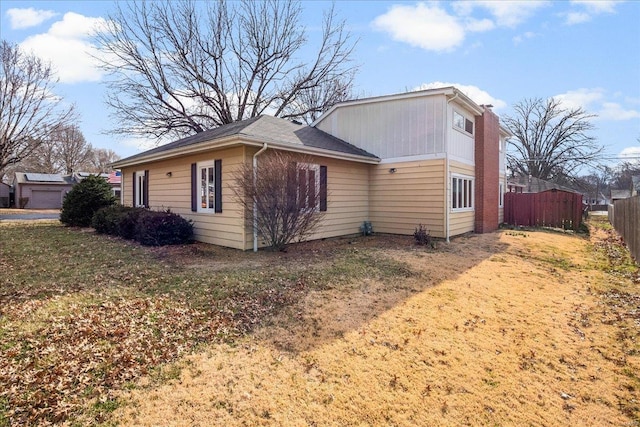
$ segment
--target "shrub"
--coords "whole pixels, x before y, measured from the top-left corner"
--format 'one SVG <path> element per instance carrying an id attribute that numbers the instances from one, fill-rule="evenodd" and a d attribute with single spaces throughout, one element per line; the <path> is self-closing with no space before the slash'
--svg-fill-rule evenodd
<path id="1" fill-rule="evenodd" d="M 419 224 L 419 226 L 415 229 L 414 236 L 414 237 L 416 244 L 421 245 L 427 245 L 432 246 L 431 237 L 427 229 L 421 224 Z"/>
<path id="2" fill-rule="evenodd" d="M 127 207 L 119 205 L 114 205 L 99 209 L 93 216 L 91 225 L 99 234 L 120 235 L 119 230 L 120 224 L 129 211 L 136 208 Z"/>
<path id="3" fill-rule="evenodd" d="M 75 226 L 90 226 L 94 213 L 104 207 L 114 205 L 116 201 L 115 197 L 112 193 L 111 187 L 106 180 L 99 176 L 91 175 L 74 186 L 65 196 L 60 217 L 60 221 L 66 225 Z"/>
<path id="4" fill-rule="evenodd" d="M 116 234 L 120 237 L 131 240 L 135 239 L 136 235 L 136 230 L 138 221 L 140 216 L 148 210 L 140 207 L 127 207 L 122 213 L 122 215 L 119 221 Z"/>
<path id="5" fill-rule="evenodd" d="M 169 211 L 144 211 L 139 214 L 136 224 L 135 233 L 135 239 L 140 243 L 147 246 L 158 246 L 176 244 L 182 244 L 191 242 L 193 238 L 193 226 L 192 222 L 185 219 L 180 216 Z"/>

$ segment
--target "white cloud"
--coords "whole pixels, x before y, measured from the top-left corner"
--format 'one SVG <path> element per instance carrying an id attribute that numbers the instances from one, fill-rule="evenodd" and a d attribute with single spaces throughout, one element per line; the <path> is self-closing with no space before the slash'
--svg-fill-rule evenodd
<path id="1" fill-rule="evenodd" d="M 588 113 L 596 114 L 596 120 L 618 121 L 622 121 L 640 118 L 640 111 L 632 108 L 627 108 L 618 102 L 614 102 L 606 98 L 610 97 L 602 88 L 589 89 L 583 88 L 576 90 L 567 92 L 553 97 L 553 98 L 561 101 L 563 108 L 569 109 L 582 108 Z M 626 102 L 633 105 L 633 102 L 627 99 Z M 617 97 L 614 93 L 613 98 Z"/>
<path id="2" fill-rule="evenodd" d="M 627 109 L 623 108 L 620 104 L 613 102 L 604 102 L 601 109 L 598 113 L 598 118 L 605 120 L 621 121 L 628 120 L 636 118 L 640 118 L 640 111 L 631 109 Z"/>
<path id="3" fill-rule="evenodd" d="M 37 10 L 31 7 L 29 8 L 12 8 L 7 10 L 6 13 L 9 18 L 11 29 L 24 29 L 34 27 L 58 15 L 56 12 L 49 10 Z"/>
<path id="4" fill-rule="evenodd" d="M 458 1 L 451 3 L 442 3 L 451 6 L 452 13 L 448 12 L 439 2 L 421 2 L 414 5 L 401 4 L 392 6 L 386 13 L 376 17 L 372 23 L 374 29 L 388 33 L 394 40 L 403 42 L 427 50 L 439 52 L 451 51 L 460 46 L 464 40 L 467 32 L 484 32 L 492 30 L 500 26 L 514 28 L 534 14 L 538 9 L 547 5 L 548 1 L 481 1 Z M 474 16 L 475 13 L 489 15 L 491 17 Z"/>
<path id="5" fill-rule="evenodd" d="M 565 24 L 569 25 L 573 25 L 588 22 L 592 20 L 594 16 L 606 13 L 615 13 L 617 5 L 623 2 L 619 0 L 571 0 L 571 4 L 575 9 L 566 14 Z"/>
<path id="6" fill-rule="evenodd" d="M 456 17 L 448 14 L 445 10 L 434 4 L 427 5 L 419 2 L 416 6 L 394 5 L 386 13 L 375 18 L 372 24 L 375 29 L 390 34 L 394 40 L 405 42 L 417 47 L 438 52 L 450 51 L 457 47 L 463 42 L 465 35 L 464 28 Z"/>
<path id="7" fill-rule="evenodd" d="M 513 40 L 512 38 L 514 44 L 517 45 L 528 39 L 530 39 L 536 36 L 537 35 L 533 32 L 529 31 L 514 37 Z"/>
<path id="8" fill-rule="evenodd" d="M 636 162 L 640 163 L 640 160 L 637 159 L 640 158 L 640 146 L 633 146 L 631 147 L 627 147 L 622 150 L 619 154 L 618 157 L 624 160 L 625 159 L 631 159 L 635 161 Z"/>
<path id="9" fill-rule="evenodd" d="M 604 90 L 600 88 L 590 89 L 582 88 L 577 90 L 571 91 L 554 96 L 553 98 L 560 101 L 564 109 L 572 109 L 581 108 L 587 111 L 592 110 L 592 105 L 604 97 Z"/>
<path id="10" fill-rule="evenodd" d="M 510 1 L 478 0 L 476 1 L 462 1 L 453 3 L 454 10 L 460 15 L 466 16 L 471 14 L 476 9 L 483 9 L 487 11 L 492 15 L 496 22 L 497 26 L 514 28 L 525 21 L 539 9 L 548 5 L 549 1 Z"/>
<path id="11" fill-rule="evenodd" d="M 89 39 L 92 32 L 101 26 L 105 25 L 106 21 L 102 18 L 88 17 L 71 12 L 67 12 L 61 20 L 53 23 L 47 32 L 29 37 L 21 43 L 20 47 L 35 54 L 51 63 L 57 72 L 62 83 L 75 83 L 88 81 L 92 82 L 99 81 L 102 77 L 102 73 L 97 67 L 96 59 L 91 56 L 99 55 L 96 47 L 92 45 Z"/>
<path id="12" fill-rule="evenodd" d="M 414 91 L 432 89 L 454 86 L 462 92 L 477 104 L 480 105 L 493 105 L 493 110 L 499 110 L 507 106 L 506 102 L 492 96 L 487 92 L 475 86 L 456 83 L 441 82 L 437 82 L 425 83 L 413 89 Z"/>
<path id="13" fill-rule="evenodd" d="M 131 137 L 133 138 L 128 138 L 118 141 L 118 144 L 128 148 L 132 148 L 139 152 L 147 151 L 151 149 L 165 144 L 171 142 L 170 140 L 161 140 L 138 137 Z"/>

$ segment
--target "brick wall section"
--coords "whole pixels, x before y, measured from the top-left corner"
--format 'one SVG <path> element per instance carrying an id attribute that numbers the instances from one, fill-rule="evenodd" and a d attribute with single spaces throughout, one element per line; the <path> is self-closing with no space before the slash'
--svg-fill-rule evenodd
<path id="1" fill-rule="evenodd" d="M 475 156 L 476 173 L 475 190 L 475 232 L 480 234 L 498 230 L 499 199 L 499 118 L 488 108 L 486 108 L 481 116 L 476 116 Z"/>

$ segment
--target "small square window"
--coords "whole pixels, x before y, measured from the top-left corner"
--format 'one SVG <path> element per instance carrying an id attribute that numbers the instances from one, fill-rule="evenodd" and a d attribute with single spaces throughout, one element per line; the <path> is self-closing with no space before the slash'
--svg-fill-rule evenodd
<path id="1" fill-rule="evenodd" d="M 473 121 L 467 118 L 461 114 L 454 110 L 453 115 L 453 126 L 469 134 L 473 135 Z"/>

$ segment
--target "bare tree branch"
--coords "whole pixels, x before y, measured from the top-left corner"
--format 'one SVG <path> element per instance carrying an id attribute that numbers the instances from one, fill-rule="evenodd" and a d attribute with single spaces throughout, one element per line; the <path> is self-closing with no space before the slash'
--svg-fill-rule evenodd
<path id="1" fill-rule="evenodd" d="M 323 217 L 323 213 L 314 208 L 319 196 L 315 191 L 315 186 L 308 181 L 304 181 L 304 177 L 308 177 L 309 165 L 314 162 L 307 157 L 272 151 L 260 157 L 257 170 L 254 171 L 252 164 L 246 162 L 233 174 L 237 185 L 233 187 L 235 198 L 245 209 L 249 225 L 256 221 L 258 234 L 271 248 L 280 250 L 290 243 L 303 240 L 313 233 Z M 306 189 L 303 195 L 301 189 Z"/>
<path id="2" fill-rule="evenodd" d="M 589 133 L 594 127 L 590 120 L 596 116 L 586 113 L 582 108 L 566 109 L 562 108 L 560 101 L 553 98 L 547 100 L 539 99 L 527 99 L 513 106 L 516 114 L 512 117 L 503 117 L 503 122 L 515 137 L 509 141 L 514 152 L 508 153 L 507 160 L 509 167 L 513 173 L 532 176 L 547 180 L 560 180 L 573 178 L 582 167 L 596 164 L 603 149 Z"/>
<path id="3" fill-rule="evenodd" d="M 6 167 L 19 162 L 31 154 L 44 140 L 51 131 L 70 122 L 74 117 L 73 107 L 64 107 L 61 99 L 53 94 L 53 88 L 57 81 L 50 65 L 43 62 L 37 57 L 23 53 L 18 46 L 3 40 L 0 45 L 0 177 Z"/>
<path id="4" fill-rule="evenodd" d="M 230 3 L 220 0 L 204 4 L 191 0 L 146 2 L 141 0 L 131 0 L 117 6 L 106 27 L 94 36 L 101 51 L 101 65 L 110 75 L 107 103 L 120 127 L 114 132 L 157 137 L 181 137 L 261 114 L 272 114 L 279 117 L 309 120 L 335 103 L 349 96 L 357 67 L 351 61 L 354 44 L 343 22 L 338 21 L 333 8 L 325 14 L 323 30 L 318 49 L 309 59 L 306 53 L 308 42 L 306 33 L 300 22 L 302 10 L 300 2 L 289 0 L 242 1 Z"/>

